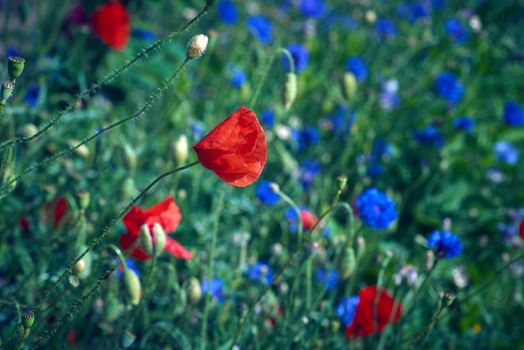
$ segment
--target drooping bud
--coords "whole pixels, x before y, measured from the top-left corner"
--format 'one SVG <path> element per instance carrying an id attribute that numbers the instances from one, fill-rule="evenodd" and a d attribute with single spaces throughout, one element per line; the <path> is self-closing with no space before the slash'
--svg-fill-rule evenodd
<path id="1" fill-rule="evenodd" d="M 83 210 L 87 209 L 88 205 L 89 207 L 90 200 L 90 196 L 89 192 L 85 191 L 79 191 L 77 194 L 78 201 L 79 203 L 79 207 Z"/>
<path id="2" fill-rule="evenodd" d="M 71 139 L 68 141 L 69 147 L 74 148 L 74 153 L 79 156 L 83 158 L 88 158 L 90 154 L 89 148 L 84 144 L 77 146 L 80 142 L 80 141 L 75 139 Z"/>
<path id="3" fill-rule="evenodd" d="M 128 330 L 126 330 L 122 336 L 121 339 L 121 345 L 123 348 L 127 348 L 131 346 L 134 342 L 136 339 L 136 335 L 132 333 Z"/>
<path id="4" fill-rule="evenodd" d="M 8 81 L 3 82 L 2 86 L 1 87 L 0 99 L 4 102 L 8 100 L 11 96 L 15 86 L 13 82 L 8 80 Z"/>
<path id="5" fill-rule="evenodd" d="M 15 56 L 12 56 L 8 58 L 8 72 L 11 79 L 17 79 L 22 73 L 24 69 L 25 62 L 24 58 Z"/>
<path id="6" fill-rule="evenodd" d="M 142 248 L 148 255 L 152 255 L 153 253 L 153 242 L 149 228 L 147 224 L 145 224 L 140 227 L 139 243 Z"/>
<path id="7" fill-rule="evenodd" d="M 195 277 L 191 277 L 188 288 L 188 293 L 189 301 L 194 304 L 198 302 L 201 299 L 202 295 L 202 291 L 200 283 Z"/>
<path id="8" fill-rule="evenodd" d="M 188 154 L 189 149 L 187 136 L 185 135 L 181 135 L 173 144 L 172 146 L 173 158 L 174 161 L 176 166 L 179 166 L 183 164 L 187 161 L 189 152 Z"/>
<path id="9" fill-rule="evenodd" d="M 163 252 L 166 242 L 166 235 L 164 230 L 160 224 L 159 223 L 155 223 L 153 229 L 154 238 L 153 245 L 153 255 L 157 256 L 157 257 Z"/>
<path id="10" fill-rule="evenodd" d="M 344 251 L 341 263 L 340 271 L 341 273 L 341 277 L 345 279 L 350 277 L 353 273 L 355 270 L 356 266 L 356 262 L 355 253 L 352 247 L 348 248 Z"/>
<path id="11" fill-rule="evenodd" d="M 80 259 L 73 267 L 74 274 L 78 276 L 79 275 L 83 272 L 85 271 L 86 267 L 86 263 L 84 259 Z"/>
<path id="12" fill-rule="evenodd" d="M 336 180 L 337 180 L 337 184 L 338 188 L 339 191 L 343 191 L 345 189 L 348 180 L 346 176 L 342 175 L 338 176 Z"/>
<path id="13" fill-rule="evenodd" d="M 356 78 L 354 74 L 350 72 L 346 72 L 343 79 L 343 90 L 345 97 L 349 100 L 351 100 L 355 95 L 357 90 L 358 84 Z"/>
<path id="14" fill-rule="evenodd" d="M 282 93 L 282 98 L 285 110 L 289 110 L 293 103 L 296 97 L 297 93 L 297 77 L 295 73 L 287 73 L 286 76 L 286 80 Z"/>
<path id="15" fill-rule="evenodd" d="M 125 287 L 127 291 L 130 298 L 131 305 L 138 305 L 140 301 L 142 292 L 141 289 L 141 284 L 138 276 L 133 270 L 129 268 L 125 268 L 123 275 Z"/>
<path id="16" fill-rule="evenodd" d="M 207 36 L 203 34 L 201 34 L 194 36 L 190 41 L 187 50 L 187 54 L 186 52 L 187 59 L 195 59 L 201 56 L 205 51 L 209 40 Z"/>
<path id="17" fill-rule="evenodd" d="M 22 325 L 24 329 L 29 329 L 33 326 L 35 319 L 35 315 L 33 311 L 30 310 L 25 312 L 24 313 L 22 317 Z"/>
<path id="18" fill-rule="evenodd" d="M 273 182 L 272 181 L 269 185 L 269 188 L 272 192 L 277 193 L 280 191 L 279 185 L 277 183 Z"/>

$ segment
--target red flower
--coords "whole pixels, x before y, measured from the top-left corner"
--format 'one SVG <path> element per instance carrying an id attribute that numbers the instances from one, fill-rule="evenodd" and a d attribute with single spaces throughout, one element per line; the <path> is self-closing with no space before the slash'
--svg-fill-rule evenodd
<path id="1" fill-rule="evenodd" d="M 24 216 L 20 218 L 18 224 L 22 231 L 26 232 L 30 230 L 30 224 L 29 220 L 27 216 Z"/>
<path id="2" fill-rule="evenodd" d="M 146 223 L 153 235 L 153 227 L 155 223 L 159 223 L 167 234 L 173 232 L 177 227 L 182 217 L 179 209 L 172 197 L 167 197 L 161 202 L 148 209 L 144 210 L 138 206 L 134 206 L 123 218 L 123 222 L 127 229 L 127 233 L 121 235 L 119 239 L 121 247 L 125 251 L 134 246 L 140 234 L 140 227 Z M 176 241 L 168 236 L 166 240 L 165 250 L 176 257 L 186 260 L 192 260 L 192 254 Z M 152 258 L 137 244 L 130 255 L 139 261 L 147 260 Z"/>
<path id="3" fill-rule="evenodd" d="M 402 305 L 393 299 L 386 290 L 381 290 L 377 297 L 377 286 L 370 286 L 360 290 L 359 295 L 359 302 L 356 309 L 356 313 L 352 323 L 348 325 L 345 331 L 346 338 L 367 336 L 375 332 L 380 333 L 389 322 L 394 323 L 400 318 L 402 311 Z M 392 316 L 393 311 L 394 315 Z"/>
<path id="4" fill-rule="evenodd" d="M 524 241 L 524 219 L 522 220 L 521 221 L 519 225 L 519 232 L 521 239 L 523 239 Z"/>
<path id="5" fill-rule="evenodd" d="M 313 214 L 307 210 L 303 209 L 301 211 L 301 217 L 304 229 L 307 230 L 311 229 L 316 223 L 318 220 L 318 218 Z"/>
<path id="6" fill-rule="evenodd" d="M 43 210 L 43 220 L 46 224 L 52 217 L 53 223 L 53 227 L 56 229 L 65 219 L 64 217 L 68 209 L 68 203 L 66 198 L 61 197 L 54 200 L 53 202 L 45 204 Z"/>
<path id="7" fill-rule="evenodd" d="M 95 32 L 104 43 L 116 50 L 122 50 L 126 45 L 130 35 L 130 23 L 129 16 L 124 6 L 117 1 L 99 6 L 92 15 L 91 21 Z"/>
<path id="8" fill-rule="evenodd" d="M 232 185 L 242 187 L 252 184 L 260 175 L 267 160 L 267 150 L 265 134 L 254 112 L 245 107 L 241 107 L 219 124 L 201 140 L 193 146 L 201 164 L 206 168 L 214 171 L 219 178 Z"/>

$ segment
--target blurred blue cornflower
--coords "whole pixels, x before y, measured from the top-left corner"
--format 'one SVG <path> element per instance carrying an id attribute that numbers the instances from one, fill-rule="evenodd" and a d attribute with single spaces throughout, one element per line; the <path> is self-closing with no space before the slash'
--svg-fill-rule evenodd
<path id="1" fill-rule="evenodd" d="M 137 276 L 140 276 L 140 271 L 137 266 L 135 261 L 134 260 L 130 258 L 126 258 L 125 261 L 127 268 L 128 268 L 135 272 Z M 118 275 L 118 279 L 121 280 L 123 276 L 124 269 L 122 265 L 120 265 L 120 262 L 117 258 L 117 262 L 119 263 Z"/>
<path id="2" fill-rule="evenodd" d="M 353 56 L 348 59 L 347 64 L 347 70 L 352 73 L 353 73 L 358 82 L 366 79 L 368 75 L 367 67 L 366 64 L 363 59 L 359 56 Z"/>
<path id="3" fill-rule="evenodd" d="M 299 5 L 299 9 L 303 15 L 313 18 L 317 18 L 321 17 L 325 10 L 325 5 L 323 0 L 302 0 Z"/>
<path id="4" fill-rule="evenodd" d="M 225 299 L 223 293 L 223 283 L 222 279 L 218 278 L 212 278 L 211 281 L 207 280 L 203 280 L 201 284 L 201 289 L 203 293 L 207 293 L 217 300 L 218 303 L 223 303 Z"/>
<path id="5" fill-rule="evenodd" d="M 445 29 L 449 37 L 450 37 L 456 42 L 460 44 L 463 44 L 468 38 L 468 33 L 466 28 L 459 20 L 455 18 L 450 18 L 452 19 L 447 20 L 445 24 Z"/>
<path id="6" fill-rule="evenodd" d="M 144 40 L 150 42 L 154 41 L 156 38 L 155 34 L 150 30 L 143 28 L 134 28 L 132 31 L 132 36 L 136 38 Z"/>
<path id="7" fill-rule="evenodd" d="M 426 4 L 421 3 L 417 3 L 412 5 L 411 10 L 411 16 L 412 21 L 415 21 L 421 18 L 425 18 L 429 17 L 430 13 L 430 10 Z"/>
<path id="8" fill-rule="evenodd" d="M 440 231 L 436 230 L 432 232 L 427 241 L 427 245 L 429 248 L 436 249 L 437 255 L 438 257 L 451 258 L 459 256 L 463 250 L 463 246 L 461 242 L 459 237 L 446 230 Z"/>
<path id="9" fill-rule="evenodd" d="M 300 165 L 299 175 L 299 179 L 302 185 L 303 189 L 307 190 L 310 189 L 312 183 L 315 177 L 321 170 L 320 163 L 316 161 L 312 160 L 304 160 Z"/>
<path id="10" fill-rule="evenodd" d="M 380 175 L 383 171 L 383 167 L 381 163 L 383 158 L 389 157 L 393 154 L 393 150 L 392 146 L 383 139 L 379 138 L 374 140 L 370 154 L 368 158 L 368 175 L 375 177 Z"/>
<path id="11" fill-rule="evenodd" d="M 256 15 L 248 18 L 247 23 L 247 27 L 250 32 L 260 43 L 264 45 L 268 45 L 272 40 L 272 36 L 273 28 L 272 23 L 269 18 L 261 15 Z"/>
<path id="12" fill-rule="evenodd" d="M 375 188 L 371 188 L 359 194 L 356 202 L 359 216 L 365 224 L 375 230 L 380 229 L 387 229 L 397 218 L 397 213 L 395 207 L 395 202 L 384 193 Z"/>
<path id="13" fill-rule="evenodd" d="M 338 107 L 336 111 L 332 116 L 325 118 L 321 121 L 321 124 L 324 129 L 333 133 L 341 136 L 346 137 L 350 130 L 356 118 L 356 111 L 350 111 L 343 107 Z"/>
<path id="14" fill-rule="evenodd" d="M 416 130 L 413 135 L 416 140 L 420 143 L 418 144 L 431 146 L 435 148 L 441 148 L 444 144 L 444 139 L 440 130 L 433 126 L 429 126 L 421 130 Z"/>
<path id="15" fill-rule="evenodd" d="M 271 128 L 274 126 L 275 122 L 275 115 L 273 111 L 271 110 L 267 109 L 261 112 L 262 122 L 267 128 Z"/>
<path id="16" fill-rule="evenodd" d="M 245 273 L 249 279 L 257 282 L 261 282 L 269 286 L 273 281 L 273 272 L 271 268 L 267 264 L 258 262 L 252 265 L 245 269 Z"/>
<path id="17" fill-rule="evenodd" d="M 508 210 L 508 214 L 510 221 L 509 223 L 499 223 L 497 226 L 498 230 L 500 230 L 503 236 L 503 240 L 508 244 L 516 244 L 514 243 L 520 244 L 521 240 L 519 236 L 519 226 L 520 222 L 524 219 L 524 207 L 519 209 L 512 209 Z"/>
<path id="18" fill-rule="evenodd" d="M 202 123 L 197 121 L 197 122 L 192 123 L 191 127 L 191 131 L 193 135 L 194 138 L 198 140 L 202 138 L 204 134 L 204 127 Z"/>
<path id="19" fill-rule="evenodd" d="M 375 26 L 375 30 L 381 39 L 393 39 L 397 34 L 397 28 L 394 22 L 388 19 L 380 19 L 376 21 Z"/>
<path id="20" fill-rule="evenodd" d="M 471 117 L 467 116 L 460 116 L 454 118 L 452 124 L 454 128 L 463 130 L 469 133 L 470 132 L 474 129 L 475 125 L 475 121 Z"/>
<path id="21" fill-rule="evenodd" d="M 382 87 L 382 90 L 379 97 L 379 101 L 380 105 L 383 109 L 388 111 L 393 109 L 397 107 L 400 102 L 400 98 L 398 94 L 398 81 L 395 79 L 390 79 L 385 82 Z"/>
<path id="22" fill-rule="evenodd" d="M 312 145 L 318 144 L 320 141 L 320 134 L 317 128 L 313 126 L 307 126 L 300 130 L 296 129 L 292 129 L 292 137 L 296 144 L 299 151 L 303 150 Z"/>
<path id="23" fill-rule="evenodd" d="M 258 183 L 256 191 L 256 196 L 261 202 L 269 205 L 273 205 L 279 202 L 280 198 L 281 197 L 270 188 L 271 181 L 263 180 Z"/>
<path id="24" fill-rule="evenodd" d="M 39 100 L 41 90 L 40 86 L 35 84 L 31 84 L 28 88 L 25 94 L 24 99 L 24 100 L 29 106 L 34 108 L 37 107 Z"/>
<path id="25" fill-rule="evenodd" d="M 16 48 L 12 46 L 8 46 L 6 50 L 6 56 L 9 57 L 13 56 L 18 57 L 23 55 L 21 51 Z"/>
<path id="26" fill-rule="evenodd" d="M 435 83 L 438 94 L 445 99 L 450 103 L 455 104 L 460 101 L 464 94 L 464 89 L 461 83 L 453 73 L 445 71 L 439 74 L 435 79 Z"/>
<path id="27" fill-rule="evenodd" d="M 243 86 L 247 79 L 245 71 L 239 68 L 235 68 L 232 73 L 232 78 L 231 76 L 230 82 L 231 86 L 232 86 L 239 89 Z"/>
<path id="28" fill-rule="evenodd" d="M 356 313 L 356 309 L 359 302 L 359 296 L 352 296 L 350 297 L 346 297 L 342 299 L 336 307 L 336 314 L 343 324 L 346 327 L 351 324 L 354 318 Z"/>
<path id="29" fill-rule="evenodd" d="M 516 102 L 512 101 L 508 101 L 504 107 L 504 120 L 507 125 L 515 127 L 519 127 L 524 125 L 524 113 L 522 109 Z"/>
<path id="30" fill-rule="evenodd" d="M 497 160 L 505 163 L 511 165 L 515 165 L 518 161 L 519 157 L 519 153 L 516 147 L 511 143 L 507 141 L 497 141 L 494 146 L 494 150 Z"/>
<path id="31" fill-rule="evenodd" d="M 440 10 L 444 9 L 446 5 L 446 1 L 444 0 L 431 0 L 431 5 L 433 10 Z"/>
<path id="32" fill-rule="evenodd" d="M 233 25 L 237 23 L 239 16 L 238 10 L 237 9 L 233 2 L 229 0 L 221 0 L 218 4 L 218 14 L 220 19 L 225 23 L 229 25 Z"/>
<path id="33" fill-rule="evenodd" d="M 327 290 L 334 290 L 338 287 L 340 280 L 339 274 L 338 273 L 336 269 L 330 269 L 318 268 L 316 271 L 316 278 L 320 283 L 324 285 Z"/>
<path id="34" fill-rule="evenodd" d="M 302 45 L 298 44 L 292 44 L 287 47 L 287 49 L 292 56 L 295 70 L 296 73 L 299 73 L 307 67 L 309 59 L 309 54 L 307 48 Z M 289 72 L 290 70 L 290 65 L 289 60 L 286 55 L 282 57 L 282 62 L 285 70 Z"/>

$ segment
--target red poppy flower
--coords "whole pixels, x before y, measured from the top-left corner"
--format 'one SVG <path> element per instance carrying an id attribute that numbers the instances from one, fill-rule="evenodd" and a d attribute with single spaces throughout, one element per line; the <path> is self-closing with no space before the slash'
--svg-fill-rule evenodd
<path id="1" fill-rule="evenodd" d="M 65 220 L 65 215 L 68 209 L 68 203 L 66 198 L 61 197 L 54 200 L 50 203 L 45 203 L 43 210 L 43 222 L 46 223 L 51 219 L 53 220 L 53 227 L 56 228 Z"/>
<path id="2" fill-rule="evenodd" d="M 126 45 L 130 35 L 130 21 L 129 16 L 124 6 L 117 1 L 99 6 L 92 15 L 91 21 L 95 32 L 100 39 L 107 45 L 116 50 L 122 50 Z"/>
<path id="3" fill-rule="evenodd" d="M 521 221 L 519 225 L 519 232 L 521 239 L 523 239 L 524 241 L 524 219 L 522 220 Z"/>
<path id="4" fill-rule="evenodd" d="M 311 229 L 316 223 L 318 221 L 318 217 L 313 214 L 307 210 L 303 209 L 301 211 L 301 217 L 304 229 L 307 230 Z"/>
<path id="5" fill-rule="evenodd" d="M 347 327 L 345 331 L 346 338 L 367 336 L 375 332 L 380 333 L 388 323 L 395 323 L 400 318 L 402 311 L 402 305 L 394 300 L 386 290 L 381 290 L 377 297 L 377 286 L 369 286 L 360 290 L 359 295 L 359 302 L 356 309 L 356 313 L 352 322 Z M 392 316 L 393 311 L 394 315 Z"/>
<path id="6" fill-rule="evenodd" d="M 167 234 L 174 231 L 178 225 L 182 217 L 179 209 L 172 197 L 168 197 L 161 202 L 148 209 L 144 210 L 138 206 L 134 206 L 123 218 L 123 222 L 127 229 L 127 233 L 121 235 L 119 239 L 121 247 L 125 251 L 134 246 L 140 235 L 140 227 L 145 224 L 149 227 L 151 233 L 154 234 L 154 224 L 159 223 Z M 166 242 L 164 249 L 176 257 L 186 260 L 192 260 L 192 254 L 176 241 L 168 236 Z M 130 255 L 136 259 L 142 261 L 152 258 L 137 244 Z"/>
<path id="7" fill-rule="evenodd" d="M 263 130 L 254 112 L 245 107 L 240 107 L 216 127 L 201 140 L 193 146 L 201 164 L 206 168 L 214 171 L 219 178 L 232 185 L 242 187 L 252 184 L 260 175 L 266 162 L 267 154 L 266 138 Z"/>

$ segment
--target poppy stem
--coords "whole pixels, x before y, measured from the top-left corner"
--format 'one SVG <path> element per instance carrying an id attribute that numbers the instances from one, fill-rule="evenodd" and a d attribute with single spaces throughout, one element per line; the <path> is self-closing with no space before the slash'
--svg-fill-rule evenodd
<path id="1" fill-rule="evenodd" d="M 125 63 L 124 65 L 108 74 L 100 80 L 92 84 L 89 89 L 86 90 L 79 94 L 74 101 L 68 104 L 63 110 L 58 112 L 58 115 L 51 120 L 34 134 L 30 136 L 14 138 L 0 144 L 0 150 L 12 145 L 23 143 L 37 138 L 43 134 L 52 127 L 63 117 L 73 110 L 78 104 L 87 99 L 102 87 L 106 85 L 115 79 L 143 58 L 148 58 L 150 53 L 155 51 L 185 32 L 194 24 L 203 17 L 211 6 L 207 3 L 202 10 L 192 19 L 181 27 L 179 30 L 172 32 L 164 38 L 158 40 L 145 49 L 143 49 L 130 60 Z"/>

